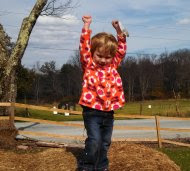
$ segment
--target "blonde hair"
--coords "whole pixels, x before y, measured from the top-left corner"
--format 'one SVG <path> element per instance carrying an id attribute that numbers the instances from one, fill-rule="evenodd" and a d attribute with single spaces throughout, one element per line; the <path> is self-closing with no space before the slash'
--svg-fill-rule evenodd
<path id="1" fill-rule="evenodd" d="M 114 57 L 116 53 L 118 44 L 116 39 L 112 34 L 104 33 L 106 32 L 103 32 L 99 33 L 93 36 L 91 40 L 91 52 L 93 57 L 94 52 L 98 49 L 102 47 L 103 47 L 105 53 L 109 53 L 112 57 Z"/>

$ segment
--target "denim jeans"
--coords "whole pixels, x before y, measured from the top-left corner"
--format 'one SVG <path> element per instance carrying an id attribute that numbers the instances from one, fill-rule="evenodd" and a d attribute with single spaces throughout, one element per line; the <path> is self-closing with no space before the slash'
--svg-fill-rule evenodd
<path id="1" fill-rule="evenodd" d="M 111 143 L 111 139 L 113 128 L 114 117 L 113 116 L 114 112 L 112 111 L 107 112 L 94 109 L 86 107 L 83 107 L 83 113 L 84 125 L 86 129 L 87 133 L 87 138 L 85 141 L 85 146 L 84 153 L 82 159 L 83 160 L 79 162 L 79 167 L 81 170 L 90 171 L 102 171 L 108 168 L 109 162 L 107 157 L 107 153 L 110 145 Z"/>

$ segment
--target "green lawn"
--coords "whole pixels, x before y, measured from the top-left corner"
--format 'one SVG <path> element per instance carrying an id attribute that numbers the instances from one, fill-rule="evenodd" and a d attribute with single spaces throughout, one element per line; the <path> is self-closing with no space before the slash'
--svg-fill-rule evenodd
<path id="1" fill-rule="evenodd" d="M 142 114 L 145 115 L 151 115 L 170 116 L 175 116 L 186 117 L 190 117 L 190 99 L 182 99 L 177 101 L 177 103 L 179 114 L 176 111 L 176 101 L 171 99 L 172 100 L 158 100 L 146 101 L 142 102 Z M 140 114 L 140 106 L 141 102 L 128 102 L 123 108 L 116 111 L 116 113 L 131 114 Z M 148 108 L 149 105 L 151 105 L 151 108 Z"/>
<path id="2" fill-rule="evenodd" d="M 171 99 L 167 100 L 154 100 L 139 102 L 127 102 L 125 106 L 122 108 L 116 111 L 115 112 L 115 113 L 126 114 L 132 114 L 139 115 L 140 113 L 140 107 L 142 103 L 142 115 L 151 115 L 170 116 L 175 116 L 186 117 L 190 117 L 190 99 L 183 99 L 177 100 L 177 104 L 176 102 L 174 99 Z M 78 110 L 82 110 L 80 106 L 78 104 L 77 109 Z M 177 105 L 179 114 L 176 111 L 176 103 Z M 151 105 L 151 108 L 148 108 L 149 105 Z"/>
<path id="3" fill-rule="evenodd" d="M 29 111 L 30 115 L 28 116 L 27 117 L 25 109 L 17 108 L 16 111 L 16 116 L 25 117 L 33 118 L 38 119 L 48 120 L 55 121 L 71 121 L 82 120 L 82 116 L 80 115 L 74 115 L 66 116 L 63 114 L 53 114 L 53 112 L 45 111 L 36 110 L 30 109 Z"/>
<path id="4" fill-rule="evenodd" d="M 180 166 L 181 170 L 184 171 L 190 171 L 190 148 L 181 147 L 179 148 L 162 148 L 160 151 L 164 153 L 179 166 Z"/>
<path id="5" fill-rule="evenodd" d="M 182 99 L 177 101 L 178 108 L 179 114 L 176 112 L 176 101 L 174 100 L 160 100 L 146 101 L 142 102 L 142 115 L 151 115 L 170 116 L 190 117 L 190 99 Z M 60 115 L 61 114 L 55 115 L 52 112 L 35 110 L 29 110 L 30 114 L 31 114 L 30 117 L 33 118 L 49 120 L 58 121 L 65 121 L 78 120 L 82 120 L 82 116 L 76 115 L 64 116 L 64 114 Z M 124 114 L 140 114 L 140 106 L 141 102 L 131 102 L 126 104 L 123 108 L 116 111 L 115 110 L 116 115 L 117 113 Z M 25 109 L 18 109 L 17 107 L 16 112 L 16 116 L 26 116 L 26 114 Z M 82 109 L 78 104 L 77 106 L 77 110 L 81 112 Z M 149 105 L 151 105 L 151 108 L 148 108 Z"/>

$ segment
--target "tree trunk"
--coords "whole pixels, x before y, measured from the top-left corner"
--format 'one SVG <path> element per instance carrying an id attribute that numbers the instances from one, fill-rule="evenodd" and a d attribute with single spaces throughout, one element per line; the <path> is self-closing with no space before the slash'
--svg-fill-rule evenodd
<path id="1" fill-rule="evenodd" d="M 47 0 L 37 0 L 37 1 L 32 10 L 29 16 L 23 19 L 23 20 L 19 34 L 15 45 L 10 55 L 7 54 L 9 54 L 7 49 L 1 44 L 0 49 L 1 47 L 0 58 L 0 102 L 15 102 L 16 96 L 17 87 L 16 86 L 16 77 L 17 73 L 16 72 L 17 68 L 20 63 L 23 56 L 26 48 L 28 44 L 29 38 L 33 28 L 40 14 L 47 2 Z"/>
<path id="2" fill-rule="evenodd" d="M 8 78 L 0 80 L 3 82 L 1 84 L 2 88 L 3 92 L 2 90 L 0 102 L 15 102 L 17 92 L 16 77 L 15 71 L 14 69 Z M 0 115 L 8 115 L 9 110 L 6 108 L 2 108 L 2 110 L 0 110 Z"/>

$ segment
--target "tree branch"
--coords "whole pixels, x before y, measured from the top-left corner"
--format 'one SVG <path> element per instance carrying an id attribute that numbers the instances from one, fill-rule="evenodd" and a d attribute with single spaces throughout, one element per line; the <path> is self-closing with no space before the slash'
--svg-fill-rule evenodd
<path id="1" fill-rule="evenodd" d="M 68 10 L 75 8 L 78 6 L 78 2 L 75 2 L 75 4 L 73 4 L 73 0 L 67 0 L 64 4 L 60 3 L 58 5 L 58 0 L 51 0 L 44 8 L 42 11 L 41 15 L 49 16 L 52 15 L 50 16 L 55 16 L 59 17 L 63 15 L 67 12 L 68 12 Z"/>

